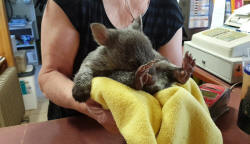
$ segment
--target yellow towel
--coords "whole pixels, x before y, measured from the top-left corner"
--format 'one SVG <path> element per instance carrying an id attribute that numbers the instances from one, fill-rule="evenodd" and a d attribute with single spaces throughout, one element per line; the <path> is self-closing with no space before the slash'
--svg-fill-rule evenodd
<path id="1" fill-rule="evenodd" d="M 220 131 L 216 126 L 211 118 L 206 105 L 196 83 L 191 78 L 185 85 L 177 86 L 179 85 L 174 85 L 157 93 L 153 96 L 145 92 L 132 89 L 127 86 L 108 78 L 102 77 L 97 77 L 92 80 L 91 98 L 98 102 L 106 109 L 110 110 L 119 129 L 128 144 L 223 144 L 222 136 Z"/>

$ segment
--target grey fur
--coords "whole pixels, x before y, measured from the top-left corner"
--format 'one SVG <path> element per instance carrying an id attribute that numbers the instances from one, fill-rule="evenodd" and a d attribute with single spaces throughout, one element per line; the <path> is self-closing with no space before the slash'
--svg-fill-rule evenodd
<path id="1" fill-rule="evenodd" d="M 96 23 L 91 24 L 91 28 L 95 41 L 100 45 L 97 49 L 93 51 L 84 59 L 78 72 L 75 76 L 74 81 L 73 96 L 76 100 L 81 102 L 85 101 L 89 98 L 91 86 L 91 81 L 93 77 L 100 76 L 106 76 L 125 84 L 133 88 L 134 88 L 135 74 L 136 70 L 142 65 L 147 63 L 153 60 L 159 59 L 161 61 L 157 63 L 150 69 L 149 74 L 151 74 L 155 82 L 154 84 L 145 86 L 143 89 L 151 94 L 169 86 L 173 82 L 177 81 L 173 73 L 176 71 L 181 70 L 181 67 L 178 67 L 168 62 L 168 60 L 162 56 L 156 51 L 154 50 L 150 41 L 147 36 L 143 33 L 142 28 L 142 23 L 141 18 L 137 18 L 128 28 L 122 29 L 107 29 L 104 25 Z"/>

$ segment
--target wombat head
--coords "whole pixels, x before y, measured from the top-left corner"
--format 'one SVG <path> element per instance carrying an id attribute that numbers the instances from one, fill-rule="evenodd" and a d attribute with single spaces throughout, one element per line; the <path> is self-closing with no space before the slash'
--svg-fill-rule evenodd
<path id="1" fill-rule="evenodd" d="M 121 29 L 110 29 L 106 28 L 103 24 L 97 23 L 93 23 L 90 25 L 93 36 L 96 42 L 100 45 L 107 46 L 105 47 L 112 48 L 121 49 L 130 47 L 138 47 L 136 48 L 145 47 L 143 48 L 147 47 L 152 48 L 151 42 L 143 32 L 143 26 L 141 17 L 135 19 L 132 24 L 130 24 L 127 28 Z"/>

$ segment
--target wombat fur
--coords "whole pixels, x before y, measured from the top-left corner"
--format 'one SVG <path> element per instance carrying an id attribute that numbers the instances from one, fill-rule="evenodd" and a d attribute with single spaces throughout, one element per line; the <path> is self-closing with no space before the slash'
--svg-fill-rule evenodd
<path id="1" fill-rule="evenodd" d="M 93 23 L 90 25 L 94 39 L 100 46 L 95 50 L 89 53 L 87 57 L 83 61 L 79 70 L 74 77 L 74 86 L 72 91 L 74 99 L 80 102 L 84 102 L 90 97 L 91 83 L 92 78 L 98 76 L 106 76 L 136 89 L 141 89 L 152 94 L 171 85 L 174 82 L 185 83 L 188 79 L 193 71 L 194 61 L 190 55 L 186 54 L 184 60 L 183 59 L 184 66 L 178 67 L 170 62 L 164 57 L 160 55 L 157 51 L 153 49 L 152 45 L 148 37 L 143 33 L 141 16 L 125 29 L 107 29 L 104 25 L 97 23 Z"/>

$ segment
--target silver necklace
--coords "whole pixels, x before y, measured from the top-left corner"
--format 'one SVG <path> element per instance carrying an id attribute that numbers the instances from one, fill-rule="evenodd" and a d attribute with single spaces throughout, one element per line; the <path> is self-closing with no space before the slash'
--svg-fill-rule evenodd
<path id="1" fill-rule="evenodd" d="M 136 20 L 135 19 L 135 17 L 133 16 L 131 8 L 128 2 L 128 0 L 125 0 L 125 4 L 126 4 L 129 10 L 130 14 L 133 19 L 132 21 Z M 149 6 L 150 0 L 148 2 L 148 8 Z M 145 13 L 142 15 L 141 14 L 142 18 Z"/>
<path id="2" fill-rule="evenodd" d="M 134 21 L 135 17 L 133 16 L 131 8 L 128 2 L 128 0 L 125 0 L 125 2 L 129 10 L 131 17 L 132 15 L 133 20 L 131 21 Z"/>

